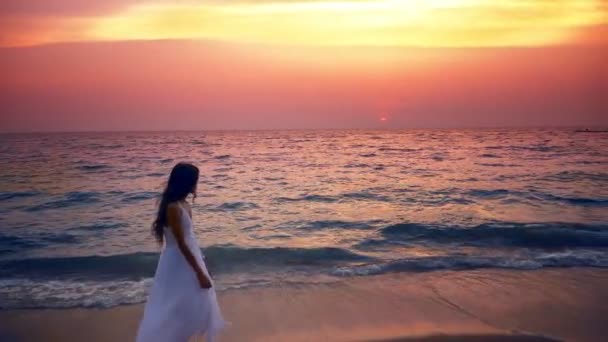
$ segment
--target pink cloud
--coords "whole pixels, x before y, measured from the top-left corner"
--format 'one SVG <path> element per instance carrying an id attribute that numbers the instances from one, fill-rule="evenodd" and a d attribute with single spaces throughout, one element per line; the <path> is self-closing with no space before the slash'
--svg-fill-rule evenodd
<path id="1" fill-rule="evenodd" d="M 133 4 L 146 2 L 139 0 L 88 0 L 84 1 L 80 0 L 4 0 L 0 2 L 0 15 L 4 16 L 21 15 L 64 16 L 79 15 L 100 15 L 110 13 Z"/>

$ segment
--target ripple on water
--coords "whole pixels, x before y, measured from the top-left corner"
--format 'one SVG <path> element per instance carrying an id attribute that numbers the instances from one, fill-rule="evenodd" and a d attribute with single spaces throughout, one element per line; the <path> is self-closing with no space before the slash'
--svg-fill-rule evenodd
<path id="1" fill-rule="evenodd" d="M 41 195 L 41 193 L 36 191 L 16 191 L 14 192 L 0 192 L 0 201 L 5 201 L 15 199 L 25 198 L 39 196 L 37 195 Z"/>
<path id="2" fill-rule="evenodd" d="M 218 210 L 227 211 L 239 211 L 259 208 L 260 207 L 256 204 L 251 202 L 227 202 L 223 203 L 217 207 Z"/>
<path id="3" fill-rule="evenodd" d="M 200 195 L 195 204 L 197 231 L 219 284 L 228 274 L 248 281 L 261 270 L 277 275 L 303 273 L 306 279 L 337 275 L 355 276 L 381 273 L 468 269 L 490 267 L 525 269 L 549 267 L 608 267 L 608 242 L 605 210 L 608 205 L 607 136 L 572 135 L 570 131 L 550 130 L 416 130 L 412 131 L 352 131 L 181 132 L 33 135 L 10 137 L 0 136 L 0 159 L 7 161 L 0 172 L 0 274 L 0 303 L 17 308 L 32 306 L 111 306 L 145 299 L 144 279 L 152 277 L 158 258 L 158 248 L 148 229 L 156 209 L 154 200 L 175 161 L 190 160 L 201 166 Z M 90 293 L 80 296 L 82 288 L 92 289 Z"/>
<path id="4" fill-rule="evenodd" d="M 72 207 L 77 206 L 84 206 L 86 205 L 100 202 L 99 193 L 95 192 L 68 192 L 63 196 L 59 196 L 59 198 L 54 199 L 38 205 L 30 206 L 25 208 L 25 211 L 32 212 L 36 212 L 51 209 L 59 209 Z"/>

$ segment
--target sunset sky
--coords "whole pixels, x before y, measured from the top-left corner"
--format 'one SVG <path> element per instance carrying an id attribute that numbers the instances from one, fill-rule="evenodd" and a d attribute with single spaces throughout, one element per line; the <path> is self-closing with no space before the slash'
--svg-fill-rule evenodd
<path id="1" fill-rule="evenodd" d="M 304 128 L 375 128 L 513 126 L 608 126 L 608 0 L 365 0 L 351 1 L 251 0 L 247 1 L 153 0 L 7 0 L 0 2 L 0 131 L 39 131 Z"/>

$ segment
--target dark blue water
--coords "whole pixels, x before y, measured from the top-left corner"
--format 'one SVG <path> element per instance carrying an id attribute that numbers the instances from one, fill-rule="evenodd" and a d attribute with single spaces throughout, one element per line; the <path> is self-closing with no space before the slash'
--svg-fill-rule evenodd
<path id="1" fill-rule="evenodd" d="M 157 196 L 170 169 L 178 161 L 190 161 L 200 166 L 203 173 L 194 210 L 195 230 L 220 289 L 342 281 L 349 277 L 401 272 L 490 268 L 529 270 L 551 267 L 608 267 L 608 134 L 547 130 L 303 131 L 122 133 L 0 135 L 0 308 L 54 307 L 102 307 L 143 302 L 160 251 L 149 231 Z"/>

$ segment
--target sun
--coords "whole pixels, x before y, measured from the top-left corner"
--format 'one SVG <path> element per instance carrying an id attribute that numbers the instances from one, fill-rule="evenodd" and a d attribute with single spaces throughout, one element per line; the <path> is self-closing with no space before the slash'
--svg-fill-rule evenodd
<path id="1" fill-rule="evenodd" d="M 388 113 L 381 113 L 378 117 L 378 121 L 382 124 L 384 124 L 390 121 L 390 117 Z"/>

